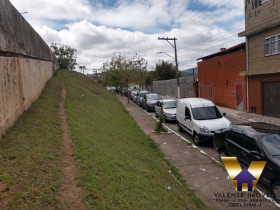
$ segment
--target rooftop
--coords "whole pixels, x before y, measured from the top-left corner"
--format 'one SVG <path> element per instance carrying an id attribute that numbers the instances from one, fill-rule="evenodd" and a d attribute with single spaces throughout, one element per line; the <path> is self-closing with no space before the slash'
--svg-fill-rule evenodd
<path id="1" fill-rule="evenodd" d="M 203 60 L 201 61 L 211 59 L 217 57 L 223 56 L 224 55 L 229 54 L 242 50 L 246 50 L 246 43 L 244 42 L 242 43 L 241 43 L 232 47 L 228 48 L 229 49 L 221 48 L 221 50 L 219 52 L 209 55 L 196 59 L 199 60 Z"/>
<path id="2" fill-rule="evenodd" d="M 181 99 L 178 101 L 184 103 L 188 103 L 190 104 L 192 108 L 205 107 L 215 106 L 215 104 L 211 101 L 206 99 L 200 98 L 184 98 L 186 99 Z"/>

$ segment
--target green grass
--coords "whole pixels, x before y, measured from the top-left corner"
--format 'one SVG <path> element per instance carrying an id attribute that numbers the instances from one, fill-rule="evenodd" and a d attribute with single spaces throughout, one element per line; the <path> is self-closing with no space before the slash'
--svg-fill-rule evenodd
<path id="1" fill-rule="evenodd" d="M 181 185 L 167 172 L 170 170 L 182 181 L 178 172 L 165 158 L 156 145 L 149 137 L 144 134 L 116 97 L 104 88 L 93 81 L 78 73 L 67 71 L 60 71 L 57 75 L 65 81 L 67 92 L 66 108 L 71 136 L 74 143 L 74 149 L 76 154 L 78 170 L 78 182 L 84 191 L 84 200 L 88 206 L 100 208 L 135 209 L 172 209 L 177 208 L 186 209 L 206 209 L 206 207 L 185 184 Z"/>
<path id="2" fill-rule="evenodd" d="M 15 124 L 0 141 L 0 186 L 3 185 L 0 194 L 0 209 L 20 209 L 61 208 L 62 206 L 58 198 L 63 175 L 61 169 L 61 151 L 62 147 L 60 125 L 58 114 L 58 106 L 60 98 L 61 86 L 59 78 L 56 77 L 49 81 L 46 87 L 39 98 L 32 106 Z M 4 202 L 8 202 L 8 204 L 4 206 Z"/>

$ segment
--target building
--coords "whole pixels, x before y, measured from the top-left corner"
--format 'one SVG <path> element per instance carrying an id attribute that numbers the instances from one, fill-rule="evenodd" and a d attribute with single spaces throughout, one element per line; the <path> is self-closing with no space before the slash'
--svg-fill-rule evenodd
<path id="1" fill-rule="evenodd" d="M 246 37 L 247 49 L 247 60 L 246 71 L 240 74 L 246 76 L 246 79 L 248 87 L 248 102 L 247 111 L 250 112 L 269 116 L 280 117 L 280 108 L 279 104 L 280 96 L 280 0 L 257 0 L 255 1 L 245 0 L 245 31 L 240 33 L 239 36 Z"/>
<path id="2" fill-rule="evenodd" d="M 198 59 L 198 87 L 199 97 L 208 99 L 219 105 L 227 107 L 233 109 L 244 111 L 246 110 L 246 82 L 244 76 L 240 76 L 240 72 L 244 72 L 246 68 L 246 43 L 242 43 L 227 49 L 223 48 L 218 52 Z"/>

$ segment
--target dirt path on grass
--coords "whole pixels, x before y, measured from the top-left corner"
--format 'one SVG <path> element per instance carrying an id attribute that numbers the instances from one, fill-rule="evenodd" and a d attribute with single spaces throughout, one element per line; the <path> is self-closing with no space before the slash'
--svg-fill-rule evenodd
<path id="1" fill-rule="evenodd" d="M 61 191 L 61 201 L 65 204 L 67 209 L 86 209 L 85 205 L 82 201 L 82 191 L 77 185 L 75 178 L 76 173 L 75 158 L 73 153 L 72 142 L 69 132 L 69 127 L 67 121 L 67 117 L 65 108 L 66 94 L 66 89 L 63 81 L 62 83 L 62 87 L 61 98 L 59 108 L 59 113 L 61 124 L 61 129 L 63 133 L 63 144 L 64 148 L 63 161 L 63 171 L 65 176 Z"/>

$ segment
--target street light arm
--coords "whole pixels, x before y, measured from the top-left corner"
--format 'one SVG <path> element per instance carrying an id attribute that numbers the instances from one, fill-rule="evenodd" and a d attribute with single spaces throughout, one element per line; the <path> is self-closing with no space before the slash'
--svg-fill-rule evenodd
<path id="1" fill-rule="evenodd" d="M 159 52 L 156 54 L 164 54 L 174 59 L 175 59 L 175 58 L 171 56 L 164 52 Z"/>

